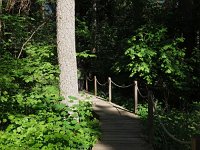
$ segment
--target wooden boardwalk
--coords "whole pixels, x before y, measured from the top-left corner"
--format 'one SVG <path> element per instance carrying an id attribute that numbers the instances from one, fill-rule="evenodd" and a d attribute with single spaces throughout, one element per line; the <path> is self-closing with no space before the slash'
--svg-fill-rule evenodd
<path id="1" fill-rule="evenodd" d="M 102 136 L 100 141 L 91 149 L 94 150 L 153 150 L 152 146 L 149 144 L 144 140 L 144 136 L 142 133 L 142 126 L 138 116 L 135 115 L 123 109 L 116 105 L 113 105 L 107 102 L 94 97 L 93 100 L 93 109 L 94 111 L 99 117 L 101 125 Z"/>

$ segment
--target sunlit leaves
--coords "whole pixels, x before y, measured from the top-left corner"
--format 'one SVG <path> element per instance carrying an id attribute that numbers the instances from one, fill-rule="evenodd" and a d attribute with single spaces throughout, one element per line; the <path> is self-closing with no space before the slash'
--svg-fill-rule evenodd
<path id="1" fill-rule="evenodd" d="M 99 136 L 98 123 L 92 116 L 91 108 L 91 104 L 87 103 L 81 103 L 73 107 L 73 109 L 61 103 L 62 97 L 60 97 L 58 82 L 58 76 L 59 74 L 58 67 L 52 58 L 53 58 L 53 52 L 54 46 L 50 45 L 46 46 L 42 44 L 33 44 L 27 46 L 24 51 L 26 53 L 26 57 L 19 59 L 15 59 L 10 53 L 2 53 L 0 69 L 0 75 L 2 76 L 0 84 L 0 127 L 4 127 L 0 135 L 0 149 L 84 149 L 89 149 Z M 70 96 L 71 102 L 77 98 Z M 69 112 L 72 112 L 73 110 L 74 114 L 70 115 Z"/>
<path id="2" fill-rule="evenodd" d="M 135 77 L 139 76 L 147 81 L 148 84 L 151 84 L 159 78 L 164 78 L 169 80 L 171 78 L 183 78 L 185 77 L 184 73 L 185 65 L 184 59 L 185 53 L 184 49 L 180 49 L 177 45 L 181 42 L 183 42 L 183 38 L 179 38 L 172 40 L 167 39 L 166 35 L 167 31 L 165 27 L 154 25 L 147 25 L 142 27 L 137 30 L 137 34 L 131 38 L 128 42 L 130 46 L 131 47 L 126 50 L 125 55 L 129 57 L 130 60 L 128 66 L 127 64 L 127 69 L 131 72 L 130 77 L 134 76 Z"/>
<path id="3" fill-rule="evenodd" d="M 88 50 L 84 50 L 86 51 L 79 52 L 77 53 L 77 57 L 80 58 L 89 58 L 96 57 L 96 55 L 94 54 L 90 54 L 90 51 Z"/>

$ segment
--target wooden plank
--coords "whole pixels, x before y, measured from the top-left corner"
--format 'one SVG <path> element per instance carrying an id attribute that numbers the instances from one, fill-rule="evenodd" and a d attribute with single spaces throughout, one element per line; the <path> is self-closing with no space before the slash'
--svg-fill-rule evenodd
<path id="1" fill-rule="evenodd" d="M 111 130 L 119 130 L 117 131 L 129 130 L 134 131 L 136 129 L 137 132 L 137 130 L 141 130 L 141 128 L 140 127 L 136 127 L 136 128 L 134 126 L 113 126 L 105 125 L 100 127 L 102 128 L 100 129 L 106 130 L 110 129 Z M 135 128 L 135 129 L 134 129 L 134 128 Z"/>
<path id="2" fill-rule="evenodd" d="M 127 134 L 127 132 L 125 133 L 122 132 L 117 134 L 113 132 L 109 132 L 110 134 L 109 135 L 105 133 L 104 133 L 101 135 L 105 138 L 142 138 L 142 135 L 140 135 L 140 132 L 139 132 L 135 134 Z"/>
<path id="3" fill-rule="evenodd" d="M 119 135 L 134 136 L 146 137 L 142 134 L 144 133 L 141 133 L 140 129 L 139 131 L 137 130 L 130 130 L 132 131 L 128 130 L 124 130 L 120 132 L 117 131 L 119 130 L 102 130 L 102 136 L 107 136 L 114 135 L 118 136 Z"/>
<path id="4" fill-rule="evenodd" d="M 145 137 L 142 132 L 142 126 L 138 116 L 126 111 L 119 108 L 117 108 L 106 102 L 95 98 L 94 103 L 95 103 L 93 107 L 95 112 L 99 116 L 101 127 L 102 134 L 101 141 L 100 141 L 94 146 L 92 150 L 153 150 L 152 146 L 146 142 L 144 137 Z"/>
<path id="5" fill-rule="evenodd" d="M 130 144 L 132 143 L 126 144 L 120 144 L 122 143 L 118 144 L 108 144 L 100 143 L 96 145 L 92 150 L 148 150 L 152 149 L 150 146 L 142 144 Z"/>

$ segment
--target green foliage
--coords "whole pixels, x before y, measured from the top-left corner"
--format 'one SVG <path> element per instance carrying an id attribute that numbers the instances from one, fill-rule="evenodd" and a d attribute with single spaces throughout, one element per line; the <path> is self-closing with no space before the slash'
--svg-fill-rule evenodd
<path id="1" fill-rule="evenodd" d="M 141 105 L 143 104 L 139 104 L 138 107 L 138 112 L 137 113 L 143 120 L 147 119 L 148 113 L 148 105 L 146 104 Z"/>
<path id="2" fill-rule="evenodd" d="M 3 53 L 0 59 L 1 63 L 0 68 L 0 85 L 1 83 L 0 96 L 0 149 L 4 150 L 11 149 L 31 149 L 29 150 L 38 149 L 66 149 L 81 149 L 85 150 L 90 148 L 95 143 L 99 136 L 98 121 L 92 117 L 92 113 L 91 104 L 88 102 L 81 102 L 72 108 L 70 108 L 61 102 L 62 99 L 59 94 L 58 79 L 59 72 L 58 67 L 55 63 L 54 56 L 55 47 L 50 45 L 46 46 L 41 43 L 39 44 L 29 44 L 25 49 L 26 58 L 18 59 L 14 58 L 10 53 Z M 71 116 L 68 112 L 74 112 Z M 73 101 L 74 97 L 70 97 Z"/>
<path id="3" fill-rule="evenodd" d="M 29 16 L 26 14 L 29 10 L 20 14 L 17 9 L 12 6 L 12 13 L 7 12 L 1 17 L 2 25 L 2 41 L 0 44 L 1 48 L 0 65 L 0 149 L 4 150 L 13 149 L 19 150 L 28 149 L 32 150 L 37 149 L 49 150 L 60 149 L 71 150 L 84 149 L 82 150 L 90 149 L 99 137 L 99 123 L 92 115 L 91 103 L 79 101 L 81 102 L 72 108 L 61 103 L 62 99 L 60 95 L 58 78 L 59 76 L 59 71 L 57 63 L 55 40 L 55 25 L 54 18 L 48 18 L 48 22 L 42 18 L 44 12 L 41 12 L 40 8 L 43 3 L 48 1 L 43 0 L 39 0 L 33 5 L 34 8 L 38 7 L 38 10 L 32 10 L 29 12 Z M 86 53 L 88 52 L 79 53 L 80 57 L 92 57 L 94 56 Z M 36 28 L 46 21 L 46 24 L 36 32 Z M 22 49 L 22 53 L 19 59 L 17 57 Z M 24 45 L 26 40 L 29 39 L 29 42 Z M 71 101 L 73 101 L 74 97 L 70 97 Z M 35 32 L 34 36 L 30 35 Z"/>
<path id="4" fill-rule="evenodd" d="M 96 57 L 96 55 L 95 54 L 91 54 L 90 55 L 89 50 L 87 50 L 77 53 L 77 57 L 80 58 L 89 58 Z"/>
<path id="5" fill-rule="evenodd" d="M 81 21 L 80 19 L 76 18 L 76 25 L 77 23 L 76 30 L 76 36 L 77 34 L 78 38 L 82 38 L 81 37 L 85 39 L 89 38 L 91 35 L 91 34 L 88 28 L 86 21 Z"/>
<path id="6" fill-rule="evenodd" d="M 159 117 L 166 127 L 168 131 L 174 135 L 179 139 L 183 140 L 184 141 L 191 141 L 192 136 L 200 133 L 199 121 L 200 119 L 200 111 L 198 110 L 193 109 L 192 111 L 187 113 L 173 109 L 163 114 L 164 113 L 159 113 L 159 115 L 155 117 Z M 161 127 L 158 126 L 158 121 L 155 122 L 155 123 L 158 128 L 156 128 L 155 139 L 156 140 L 155 144 L 158 149 L 163 149 L 163 147 L 166 147 L 168 149 L 175 149 L 180 150 L 184 149 L 184 150 L 192 148 L 190 147 L 192 146 L 185 144 L 187 145 L 180 144 L 176 142 L 166 135 L 166 134 Z M 163 140 L 163 136 L 164 138 L 166 140 Z"/>
<path id="7" fill-rule="evenodd" d="M 190 71 L 190 76 L 192 76 L 191 80 L 189 81 L 191 82 L 193 86 L 198 87 L 200 86 L 200 82 L 199 78 L 200 70 L 199 66 L 200 64 L 200 49 L 196 48 L 195 48 L 192 53 L 192 55 L 190 59 L 188 61 L 190 62 L 188 62 L 190 65 L 190 69 L 191 73 Z"/>
<path id="8" fill-rule="evenodd" d="M 3 49 L 8 49 L 13 53 L 18 53 L 18 51 L 21 47 L 21 44 L 23 40 L 23 38 L 27 38 L 29 36 L 29 32 L 25 32 L 23 31 L 28 31 L 28 26 L 29 28 L 30 24 L 33 20 L 34 19 L 29 17 L 16 15 L 4 14 L 1 18 L 2 24 L 4 25 L 2 28 L 2 34 L 3 36 L 2 41 L 0 44 L 0 45 L 3 51 Z"/>
<path id="9" fill-rule="evenodd" d="M 153 25 L 147 25 L 138 29 L 136 35 L 131 38 L 128 42 L 130 46 L 126 51 L 125 54 L 130 60 L 127 65 L 127 69 L 131 72 L 130 77 L 140 77 L 145 80 L 146 80 L 148 84 L 154 84 L 152 83 L 158 80 L 161 80 L 177 82 L 185 77 L 185 71 L 184 73 L 185 65 L 184 58 L 185 54 L 184 49 L 180 49 L 178 46 L 179 43 L 183 42 L 183 38 L 179 38 L 172 40 L 167 39 L 166 35 L 167 31 L 165 27 Z"/>
<path id="10" fill-rule="evenodd" d="M 58 95 L 59 94 L 58 85 L 58 66 L 52 64 L 50 56 L 54 55 L 52 52 L 53 46 L 40 46 L 34 45 L 36 46 L 30 46 L 26 48 L 27 57 L 19 60 L 14 58 L 9 54 L 5 53 L 1 59 L 2 64 L 0 66 L 0 74 L 3 78 L 0 79 L 1 83 L 1 98 L 0 102 L 6 105 L 1 107 L 7 107 L 8 104 L 12 105 L 8 107 L 12 110 L 20 112 L 24 110 L 25 112 L 27 107 L 30 108 L 42 107 L 46 103 L 50 103 L 52 99 L 56 98 L 58 100 L 60 99 Z M 46 102 L 43 101 L 44 97 L 46 100 Z M 18 105 L 20 108 L 16 109 Z M 32 111 L 29 109 L 30 113 Z"/>
<path id="11" fill-rule="evenodd" d="M 91 108 L 91 104 L 84 102 L 80 102 L 80 106 L 79 104 L 74 110 L 78 115 L 79 120 L 76 120 L 75 117 L 69 116 L 66 109 L 68 106 L 60 104 L 54 105 L 57 111 L 51 112 L 48 110 L 42 109 L 36 114 L 26 115 L 28 116 L 20 115 L 9 115 L 8 118 L 11 123 L 10 124 L 5 131 L 0 132 L 1 137 L 0 138 L 0 149 L 31 149 L 29 150 L 36 149 L 61 149 L 65 150 L 70 149 L 84 149 L 82 150 L 88 149 L 95 143 L 99 134 L 98 129 L 98 121 L 92 119 Z"/>
<path id="12" fill-rule="evenodd" d="M 199 23 L 195 20 L 200 20 L 198 11 L 199 1 L 178 1 L 174 0 L 170 1 L 138 0 L 106 0 L 97 2 L 97 15 L 95 16 L 93 7 L 94 1 L 82 0 L 84 1 L 76 1 L 76 42 L 78 62 L 80 78 L 84 79 L 87 73 L 103 75 L 103 77 L 112 76 L 120 80 L 123 85 L 125 80 L 132 82 L 129 76 L 139 79 L 143 79 L 150 84 L 154 84 L 158 80 L 178 85 L 183 81 L 179 89 L 172 87 L 170 93 L 170 99 L 174 102 L 181 98 L 180 105 L 183 105 L 183 100 L 188 103 L 199 100 L 199 89 L 200 84 L 199 75 L 200 55 L 199 48 L 192 49 L 198 45 Z M 72 111 L 67 107 L 59 102 L 63 99 L 59 96 L 58 81 L 58 69 L 55 43 L 56 35 L 55 13 L 50 16 L 46 16 L 42 8 L 46 2 L 54 8 L 55 0 L 36 0 L 35 3 L 25 6 L 26 3 L 3 1 L 2 15 L 0 17 L 2 25 L 1 31 L 0 54 L 0 122 L 1 136 L 5 136 L 8 140 L 8 143 L 4 138 L 0 143 L 6 142 L 10 150 L 12 145 L 12 141 L 15 141 L 15 149 L 22 149 L 16 143 L 19 136 L 24 149 L 38 149 L 38 147 L 45 149 L 60 149 L 59 145 L 66 141 L 62 138 L 56 138 L 59 140 L 56 144 L 48 138 L 45 144 L 42 140 L 38 140 L 32 131 L 28 131 L 28 128 L 35 130 L 35 134 L 41 133 L 43 139 L 49 136 L 54 140 L 53 134 L 57 136 L 57 131 L 64 131 L 59 128 L 67 126 L 61 123 L 63 118 L 69 123 L 74 122 L 69 116 L 68 111 Z M 160 117 L 177 136 L 183 136 L 186 140 L 188 136 L 181 135 L 183 131 L 177 128 L 179 122 L 182 124 L 187 121 L 186 117 L 191 118 L 190 124 L 196 128 L 199 112 L 189 111 L 192 117 L 175 109 L 168 113 L 171 120 L 167 120 L 167 114 L 163 114 Z M 79 118 L 81 122 L 89 122 L 92 120 L 90 115 L 90 104 L 85 104 L 84 108 L 80 103 L 81 109 L 78 105 L 73 111 L 75 111 L 74 118 Z M 24 43 L 37 28 L 41 23 L 48 22 L 36 32 L 24 49 L 20 59 L 16 59 Z M 174 145 L 164 134 L 159 132 L 157 147 L 163 147 L 158 144 L 166 145 Z M 127 98 L 122 99 L 121 95 L 114 98 L 119 104 L 131 109 L 133 108 L 131 100 L 127 102 Z M 79 134 L 79 139 L 82 144 L 81 149 L 89 145 L 87 135 Z M 145 119 L 147 111 L 147 107 L 139 106 L 139 113 Z M 132 36 L 134 31 L 140 26 L 148 23 L 160 24 L 158 25 L 146 25 L 136 31 L 136 35 Z M 70 123 L 70 128 L 67 132 L 77 133 Z M 109 68 L 113 68 L 121 73 L 118 76 Z M 36 148 L 27 145 L 31 143 L 31 141 L 35 141 Z M 198 132 L 199 128 L 196 130 L 189 130 L 190 134 Z M 199 104 L 197 103 L 190 108 L 199 108 Z M 95 56 L 90 52 L 95 46 Z M 94 27 L 94 18 L 97 22 L 97 28 Z M 174 38 L 184 35 L 185 41 L 181 38 Z M 56 130 L 49 128 L 53 125 L 57 128 Z M 179 44 L 187 49 L 180 49 Z M 70 144 L 72 149 L 76 149 L 73 144 Z M 27 140 L 30 132 L 30 143 Z M 131 92 L 127 90 L 126 97 Z M 119 68 L 113 67 L 117 63 Z M 101 95 L 107 96 L 104 91 Z M 185 58 L 187 58 L 187 66 L 185 63 Z M 96 34 L 96 38 L 94 42 L 94 34 Z M 125 42 L 129 39 L 129 45 Z M 172 123 L 177 119 L 178 123 Z M 45 126 L 46 131 L 41 130 Z M 78 139 L 72 138 L 75 142 Z M 175 104 L 177 108 L 180 104 Z M 156 129 L 160 129 L 156 124 Z M 21 7 L 22 4 L 27 8 Z M 95 120 L 92 124 L 95 126 Z M 160 25 L 164 25 L 167 29 Z M 33 125 L 29 124 L 29 120 Z"/>
<path id="13" fill-rule="evenodd" d="M 163 108 L 159 105 L 157 107 L 154 118 L 154 143 L 155 149 L 160 150 L 168 150 L 168 149 L 172 150 L 176 149 L 177 150 L 186 150 L 191 148 L 191 146 L 186 144 L 187 145 L 178 143 L 168 136 L 163 129 L 160 124 L 160 120 L 162 122 L 168 131 L 169 132 L 177 138 L 183 141 L 191 141 L 191 137 L 196 134 L 200 134 L 200 128 L 199 124 L 200 116 L 200 106 L 199 101 L 191 105 L 191 110 L 188 112 L 181 111 L 176 109 L 172 109 L 168 111 L 162 111 Z M 147 110 L 147 105 L 140 105 L 138 111 L 138 113 L 145 122 L 144 126 L 147 122 L 147 115 L 148 117 Z"/>

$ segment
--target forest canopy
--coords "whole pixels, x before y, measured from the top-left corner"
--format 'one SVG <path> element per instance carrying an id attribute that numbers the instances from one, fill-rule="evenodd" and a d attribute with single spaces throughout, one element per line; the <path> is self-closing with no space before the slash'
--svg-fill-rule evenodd
<path id="1" fill-rule="evenodd" d="M 192 117 L 188 121 L 192 125 L 188 127 L 189 134 L 194 134 L 199 133 L 200 95 L 200 12 L 200 0 L 81 0 L 75 0 L 75 25 L 76 55 L 79 83 L 79 90 L 84 89 L 84 81 L 86 76 L 97 76 L 99 80 L 104 81 L 109 77 L 120 83 L 131 83 L 135 80 L 149 88 L 154 88 L 159 86 L 163 86 L 167 87 L 167 96 L 160 94 L 160 90 L 154 90 L 158 102 L 162 108 L 163 103 L 162 99 L 167 98 L 167 104 L 172 112 L 168 113 L 170 115 L 162 114 L 166 124 L 177 118 L 179 124 L 173 123 L 177 126 L 184 122 L 188 122 L 184 117 Z M 72 118 L 69 117 L 70 108 L 59 103 L 64 99 L 60 96 L 59 81 L 59 75 L 60 73 L 57 48 L 56 0 L 0 0 L 0 7 L 0 107 L 0 149 L 4 147 L 7 141 L 7 148 L 15 147 L 20 142 L 22 147 L 26 148 L 30 146 L 38 148 L 53 148 L 62 146 L 85 149 L 89 149 L 99 136 L 98 125 L 98 120 L 92 119 L 91 108 L 91 104 L 85 103 L 76 107 L 76 111 L 80 116 L 82 124 L 76 125 Z M 127 99 L 131 97 L 132 89 L 120 92 L 116 91 L 116 97 L 119 101 L 119 103 L 127 106 L 122 99 Z M 145 114 L 145 108 L 141 106 L 140 113 L 141 116 Z M 79 137 L 70 139 L 75 132 Z M 100 94 L 104 96 L 107 94 L 103 89 Z M 57 130 L 51 130 L 53 125 L 59 128 Z M 57 141 L 51 141 L 53 133 Z M 164 146 L 158 142 L 157 148 Z M 67 116 L 66 120 L 62 123 L 62 118 Z M 64 136 L 66 132 L 71 136 Z M 180 131 L 180 136 L 185 135 Z M 85 131 L 79 132 L 80 128 Z M 21 140 L 16 139 L 19 135 Z M 29 142 L 27 139 L 32 136 Z M 63 129 L 67 127 L 67 131 Z"/>

